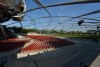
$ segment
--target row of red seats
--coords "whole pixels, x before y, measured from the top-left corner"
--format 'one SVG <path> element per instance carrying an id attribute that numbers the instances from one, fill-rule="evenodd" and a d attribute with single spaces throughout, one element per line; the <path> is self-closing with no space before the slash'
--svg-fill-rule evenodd
<path id="1" fill-rule="evenodd" d="M 13 42 L 8 41 L 4 42 L 0 42 L 0 52 L 7 52 L 17 48 L 22 46 L 25 45 L 26 41 L 19 41 Z"/>
<path id="2" fill-rule="evenodd" d="M 52 46 L 40 41 L 38 41 L 33 43 L 27 47 L 22 49 L 22 51 L 33 51 L 37 50 L 46 49 L 52 47 Z"/>
<path id="3" fill-rule="evenodd" d="M 47 36 L 39 36 L 41 37 L 37 36 L 33 36 L 32 35 L 30 36 L 28 36 L 32 38 L 33 37 L 33 39 L 35 39 L 34 37 L 37 37 L 36 38 L 36 40 L 34 41 L 35 42 L 25 48 L 22 49 L 23 53 L 25 51 L 29 51 L 40 50 L 50 48 L 55 48 L 64 47 L 65 46 L 75 44 L 73 42 L 65 40 L 65 39 L 54 38 L 52 37 L 48 37 L 49 39 L 47 41 Z M 40 38 L 43 38 L 43 40 L 40 40 Z M 38 39 L 38 37 L 39 37 L 39 38 Z M 45 37 L 46 37 L 46 38 L 45 39 Z M 53 39 L 50 39 L 51 38 Z"/>
<path id="4" fill-rule="evenodd" d="M 0 40 L 0 42 L 21 42 L 25 41 L 29 42 L 29 40 L 25 40 L 13 39 L 7 39 L 5 40 Z"/>
<path id="5" fill-rule="evenodd" d="M 52 40 L 53 37 L 44 36 L 36 35 L 28 35 L 27 37 L 34 39 L 40 40 L 41 41 L 48 40 Z"/>

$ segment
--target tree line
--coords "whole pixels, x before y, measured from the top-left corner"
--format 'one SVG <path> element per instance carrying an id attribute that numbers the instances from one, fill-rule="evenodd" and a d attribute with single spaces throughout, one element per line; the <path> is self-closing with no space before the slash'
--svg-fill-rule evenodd
<path id="1" fill-rule="evenodd" d="M 20 32 L 24 33 L 28 33 L 32 32 L 42 34 L 68 34 L 72 33 L 70 34 L 81 33 L 85 33 L 81 31 L 71 31 L 59 30 L 51 29 L 53 30 L 43 29 L 41 30 L 36 28 L 32 29 L 28 28 L 23 28 L 15 26 L 12 27 L 9 27 L 7 28 L 11 29 L 16 33 L 22 33 Z M 87 32 L 88 32 L 88 31 L 87 30 Z"/>

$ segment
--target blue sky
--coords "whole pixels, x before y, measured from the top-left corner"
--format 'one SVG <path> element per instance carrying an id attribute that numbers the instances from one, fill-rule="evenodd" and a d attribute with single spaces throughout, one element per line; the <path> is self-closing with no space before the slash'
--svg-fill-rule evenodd
<path id="1" fill-rule="evenodd" d="M 55 7 L 47 8 L 47 9 L 50 13 L 52 16 L 71 16 L 73 17 L 81 15 L 86 13 L 89 12 L 97 10 L 100 10 L 100 3 L 94 3 L 90 4 L 70 5 Z M 52 21 L 48 27 L 45 29 L 53 29 L 60 30 L 60 29 L 72 31 L 75 30 L 81 30 L 85 31 L 87 29 L 96 29 L 96 27 L 92 25 L 93 26 L 87 26 L 92 24 L 82 24 L 85 26 L 81 26 L 81 27 L 77 25 L 77 21 L 81 20 L 79 19 L 74 19 L 70 21 L 64 23 L 60 25 L 59 24 L 60 23 L 61 23 L 71 18 L 61 17 L 63 18 L 58 17 L 60 18 L 56 17 L 56 18 L 53 17 Z M 36 25 L 36 28 L 40 29 L 44 29 L 48 24 L 50 20 L 50 18 L 38 18 L 44 16 L 48 16 L 48 13 L 43 9 L 39 9 L 41 10 L 35 10 L 27 13 L 25 13 L 31 17 L 30 19 L 29 17 L 25 16 L 24 20 L 28 20 L 26 21 L 21 22 L 23 23 L 23 26 L 30 25 L 30 26 L 26 28 L 34 28 L 34 25 L 32 25 L 32 23 L 35 24 L 31 21 L 31 19 L 32 17 L 35 21 Z M 43 5 L 48 5 L 60 3 L 74 1 L 76 0 L 40 0 Z M 25 0 L 27 8 L 27 10 L 31 9 L 32 8 L 38 7 L 38 6 L 37 4 L 32 1 L 34 0 Z M 99 18 L 95 18 L 98 19 L 100 19 L 100 17 L 100 13 L 95 14 L 87 16 L 83 16 L 87 18 L 92 18 L 99 17 Z M 14 24 L 9 26 L 20 26 L 20 24 L 18 23 Z M 11 20 L 11 21 L 6 22 L 5 24 L 13 23 L 14 21 Z M 89 20 L 84 20 L 87 22 L 89 22 Z M 55 26 L 59 25 L 58 27 Z M 36 19 L 37 18 L 39 19 Z"/>

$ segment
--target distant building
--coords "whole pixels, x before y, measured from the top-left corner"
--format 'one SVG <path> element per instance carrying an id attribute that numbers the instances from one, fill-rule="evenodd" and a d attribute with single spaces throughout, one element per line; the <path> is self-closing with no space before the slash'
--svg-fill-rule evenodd
<path id="1" fill-rule="evenodd" d="M 87 33 L 100 33 L 100 30 L 88 30 Z"/>

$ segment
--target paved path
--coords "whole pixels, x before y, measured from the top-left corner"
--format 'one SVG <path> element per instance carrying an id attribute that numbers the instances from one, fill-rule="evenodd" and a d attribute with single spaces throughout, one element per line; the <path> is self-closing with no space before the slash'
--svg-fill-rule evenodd
<path id="1" fill-rule="evenodd" d="M 100 53 L 99 55 L 96 59 L 90 66 L 91 67 L 100 67 Z"/>
<path id="2" fill-rule="evenodd" d="M 63 67 L 81 67 L 80 64 L 82 62 L 87 65 L 89 65 L 86 67 L 89 67 L 100 53 L 100 44 L 95 42 L 94 44 L 93 42 L 93 46 L 90 47 L 81 52 L 80 54 L 75 57 L 67 63 L 62 66 Z"/>

